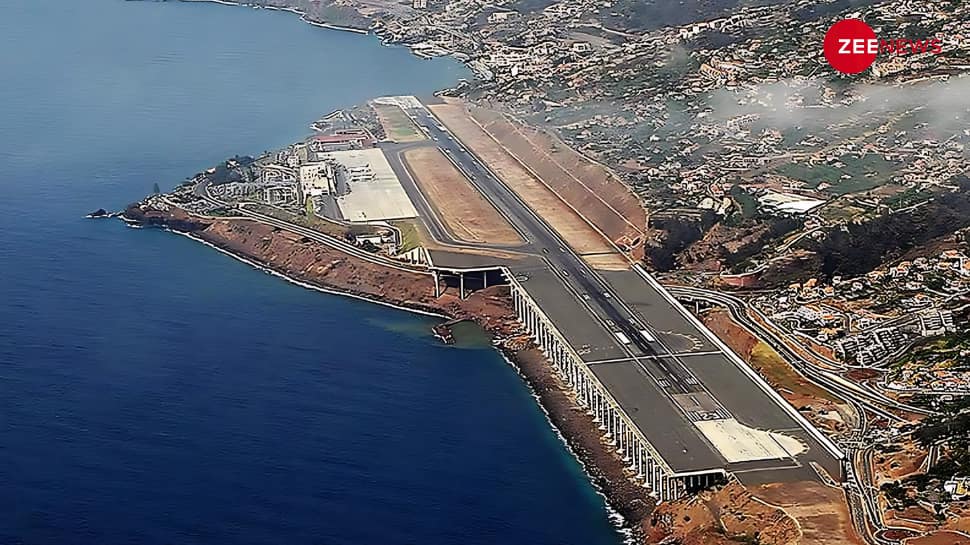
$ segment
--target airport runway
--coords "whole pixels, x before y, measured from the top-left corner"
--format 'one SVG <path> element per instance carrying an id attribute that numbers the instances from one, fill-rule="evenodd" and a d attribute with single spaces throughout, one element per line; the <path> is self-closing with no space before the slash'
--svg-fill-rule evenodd
<path id="1" fill-rule="evenodd" d="M 703 421 L 736 419 L 756 429 L 783 431 L 806 445 L 810 454 L 800 461 L 789 458 L 735 464 L 737 470 L 758 478 L 773 478 L 786 471 L 796 470 L 797 478 L 805 478 L 809 462 L 815 462 L 839 478 L 840 462 L 802 422 L 741 370 L 718 345 L 686 317 L 684 312 L 633 268 L 622 271 L 595 270 L 491 170 L 474 156 L 425 108 L 409 108 L 405 110 L 429 138 L 527 240 L 515 249 L 536 256 L 518 263 L 496 262 L 527 279 L 522 285 L 536 297 L 590 367 L 610 389 L 623 408 L 665 456 L 672 467 L 688 471 L 732 466 L 694 425 Z"/>
<path id="2" fill-rule="evenodd" d="M 643 371 L 662 384 L 672 393 L 689 393 L 703 391 L 703 386 L 673 354 L 649 324 L 623 303 L 610 286 L 580 256 L 573 252 L 558 234 L 542 220 L 514 193 L 501 182 L 490 170 L 468 151 L 426 110 L 408 110 L 418 124 L 482 193 L 486 195 L 528 240 L 527 247 L 518 250 L 530 250 L 544 259 L 570 290 L 584 301 L 620 344 L 624 345 Z"/>

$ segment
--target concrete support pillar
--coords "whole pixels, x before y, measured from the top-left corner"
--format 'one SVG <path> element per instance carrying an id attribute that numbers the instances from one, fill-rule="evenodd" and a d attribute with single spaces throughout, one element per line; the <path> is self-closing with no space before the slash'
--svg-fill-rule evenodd
<path id="1" fill-rule="evenodd" d="M 433 270 L 434 284 L 434 294 L 436 298 L 440 296 L 439 274 L 437 270 L 435 270 L 434 272 Z"/>
<path id="2" fill-rule="evenodd" d="M 623 439 L 622 446 L 624 454 L 624 461 L 628 462 L 632 462 L 632 454 L 633 452 L 631 438 L 631 431 L 625 421 L 623 427 Z"/>
<path id="3" fill-rule="evenodd" d="M 464 273 L 459 272 L 460 282 L 460 299 L 465 299 L 464 278 Z"/>
<path id="4" fill-rule="evenodd" d="M 513 301 L 513 306 L 517 319 L 521 320 L 520 301 L 520 297 L 517 289 L 513 286 L 510 290 L 512 295 Z"/>
<path id="5" fill-rule="evenodd" d="M 619 417 L 619 415 L 618 415 L 616 428 L 617 448 L 618 452 L 624 452 L 625 436 L 625 423 Z"/>
<path id="6" fill-rule="evenodd" d="M 624 446 L 625 444 L 625 424 L 618 409 L 616 412 L 616 432 L 617 446 L 618 452 L 625 452 Z"/>
<path id="7" fill-rule="evenodd" d="M 622 423 L 622 438 L 621 447 L 623 451 L 624 455 L 623 459 L 626 463 L 632 460 L 631 456 L 630 439 L 630 432 L 629 427 L 624 420 Z"/>
<path id="8" fill-rule="evenodd" d="M 606 405 L 605 401 L 604 399 L 604 404 L 605 408 L 604 413 L 604 424 L 606 428 L 606 435 L 612 439 L 612 408 Z"/>

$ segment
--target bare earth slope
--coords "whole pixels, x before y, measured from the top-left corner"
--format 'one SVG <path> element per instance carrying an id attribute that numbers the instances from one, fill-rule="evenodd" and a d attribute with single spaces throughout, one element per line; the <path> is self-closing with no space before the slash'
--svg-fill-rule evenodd
<path id="1" fill-rule="evenodd" d="M 460 102 L 430 106 L 433 113 L 509 187 L 539 215 L 552 226 L 575 251 L 585 257 L 593 266 L 605 268 L 627 268 L 627 262 L 602 235 L 512 156 L 471 117 L 467 109 Z"/>
<path id="2" fill-rule="evenodd" d="M 437 148 L 423 147 L 409 150 L 404 153 L 405 162 L 424 195 L 430 200 L 440 218 L 454 237 L 466 242 L 505 245 L 514 245 L 524 242 L 508 222 L 447 159 Z"/>

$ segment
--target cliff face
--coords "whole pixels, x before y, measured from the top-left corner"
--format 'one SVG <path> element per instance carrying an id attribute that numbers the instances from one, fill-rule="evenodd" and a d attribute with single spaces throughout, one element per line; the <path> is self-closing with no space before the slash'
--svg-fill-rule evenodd
<path id="1" fill-rule="evenodd" d="M 438 314 L 457 319 L 470 319 L 498 334 L 508 328 L 512 318 L 506 288 L 499 287 L 479 292 L 463 301 L 455 293 L 448 291 L 435 298 L 433 279 L 430 275 L 384 266 L 345 254 L 325 245 L 285 230 L 247 219 L 233 218 L 201 218 L 174 207 L 165 209 L 135 204 L 125 210 L 124 219 L 130 223 L 170 229 L 189 234 L 224 250 L 308 284 L 395 305 Z"/>
<path id="2" fill-rule="evenodd" d="M 128 206 L 121 216 L 126 222 L 145 226 L 169 228 L 180 232 L 193 233 L 203 230 L 209 226 L 209 222 L 201 218 L 190 215 L 178 209 L 164 211 L 144 206 L 140 202 Z"/>

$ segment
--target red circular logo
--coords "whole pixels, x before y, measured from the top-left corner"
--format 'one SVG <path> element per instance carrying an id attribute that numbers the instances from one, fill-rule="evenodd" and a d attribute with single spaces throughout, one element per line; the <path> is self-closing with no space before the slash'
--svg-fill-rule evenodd
<path id="1" fill-rule="evenodd" d="M 857 19 L 844 19 L 832 25 L 825 36 L 823 49 L 826 58 L 832 68 L 846 74 L 857 74 L 869 68 L 876 58 L 879 45 L 874 31 L 864 21 Z"/>

